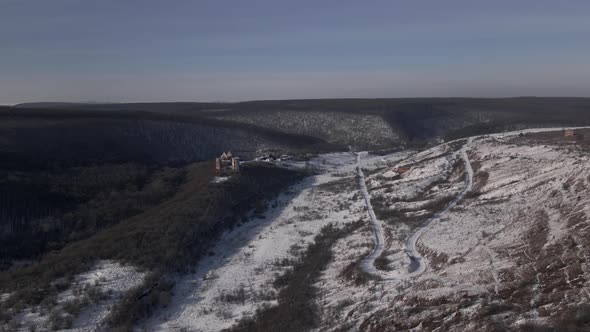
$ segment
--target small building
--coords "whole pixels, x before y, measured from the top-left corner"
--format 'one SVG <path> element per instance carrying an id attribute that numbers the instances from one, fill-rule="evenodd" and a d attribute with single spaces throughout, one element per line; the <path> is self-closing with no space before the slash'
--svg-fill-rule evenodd
<path id="1" fill-rule="evenodd" d="M 399 174 L 403 174 L 407 172 L 412 168 L 408 167 L 399 167 L 395 169 L 394 168 L 394 172 L 395 172 Z"/>
<path id="2" fill-rule="evenodd" d="M 239 158 L 240 157 L 234 157 L 230 150 L 226 152 L 222 152 L 224 153 L 218 158 L 216 158 L 216 171 L 218 172 L 222 172 L 229 171 L 238 172 L 240 171 Z"/>
<path id="3" fill-rule="evenodd" d="M 564 137 L 578 141 L 582 141 L 584 139 L 584 135 L 579 131 L 575 131 L 571 129 L 564 130 L 564 134 L 563 132 Z"/>

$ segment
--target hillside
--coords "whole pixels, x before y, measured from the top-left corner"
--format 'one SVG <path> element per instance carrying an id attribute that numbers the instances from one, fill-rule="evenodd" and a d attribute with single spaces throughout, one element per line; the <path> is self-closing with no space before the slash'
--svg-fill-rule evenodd
<path id="1" fill-rule="evenodd" d="M 182 291 L 172 299 L 171 305 L 140 326 L 150 331 L 194 329 L 208 331 L 226 329 L 230 331 L 314 330 L 323 331 L 359 330 L 364 331 L 462 331 L 471 330 L 498 331 L 576 331 L 588 328 L 587 302 L 588 272 L 585 207 L 588 176 L 588 131 L 580 131 L 577 138 L 567 138 L 559 131 L 473 137 L 421 151 L 407 151 L 381 156 L 347 153 L 323 155 L 311 161 L 321 173 L 294 190 L 281 195 L 259 224 L 247 229 L 228 233 L 214 249 L 215 254 L 191 276 L 182 281 Z M 294 161 L 288 167 L 302 167 Z M 215 258 L 220 251 L 226 259 Z"/>
<path id="2" fill-rule="evenodd" d="M 491 99 L 481 98 L 420 98 L 275 100 L 228 103 L 129 103 L 107 104 L 70 104 L 65 108 L 70 110 L 107 111 L 136 111 L 193 116 L 236 121 L 285 132 L 315 137 L 347 147 L 352 146 L 361 149 L 374 149 L 387 148 L 391 144 L 405 144 L 414 140 L 422 141 L 440 137 L 455 138 L 490 132 L 496 132 L 524 127 L 540 127 L 590 124 L 590 98 L 545 98 L 524 97 Z M 16 105 L 15 109 L 26 107 L 41 109 L 53 109 L 57 104 L 49 103 Z M 360 127 L 350 127 L 353 122 Z"/>
<path id="3" fill-rule="evenodd" d="M 567 138 L 562 131 L 542 128 L 589 123 L 589 99 L 574 98 L 305 100 L 232 103 L 32 104 L 0 109 L 0 292 L 0 330 L 58 330 L 81 331 L 98 327 L 123 330 L 282 331 L 402 330 L 431 331 L 568 329 L 575 331 L 587 327 L 588 277 L 585 226 L 590 130 L 580 129 Z M 242 157 L 242 173 L 218 174 L 211 160 L 227 149 Z M 251 159 L 270 153 L 290 155 L 260 163 Z"/>
<path id="4" fill-rule="evenodd" d="M 78 184 L 81 193 L 87 193 L 94 186 L 96 194 L 69 201 L 78 203 L 59 211 L 52 211 L 41 218 L 30 215 L 18 229 L 5 227 L 2 236 L 9 239 L 20 236 L 24 242 L 36 237 L 43 245 L 30 253 L 39 255 L 16 263 L 10 268 L 0 272 L 0 328 L 11 330 L 57 330 L 73 328 L 81 330 L 103 326 L 129 328 L 136 322 L 167 303 L 174 285 L 174 275 L 189 273 L 207 253 L 216 240 L 225 230 L 240 226 L 247 221 L 248 212 L 263 209 L 274 195 L 301 179 L 304 174 L 263 164 L 245 165 L 240 173 L 230 176 L 224 181 L 216 181 L 213 162 L 192 164 L 180 169 L 165 169 L 154 175 L 142 188 L 131 191 L 128 182 L 135 181 L 118 171 L 102 175 L 97 180 L 87 183 L 76 181 L 77 174 L 55 176 L 55 180 L 67 184 Z M 18 246 L 15 240 L 15 247 L 3 247 L 4 258 L 15 257 L 32 244 Z M 122 176 L 123 190 L 116 192 L 110 176 Z M 55 185 L 47 189 L 49 193 L 64 194 L 61 190 L 56 192 Z M 49 224 L 52 232 L 48 234 L 43 224 Z M 115 201 L 106 200 L 103 191 Z"/>
<path id="5" fill-rule="evenodd" d="M 37 110 L 4 108 L 0 110 L 0 153 L 3 167 L 17 169 L 41 167 L 52 164 L 70 166 L 86 165 L 94 163 L 129 162 L 164 164 L 180 164 L 211 159 L 226 150 L 232 150 L 241 157 L 250 159 L 265 151 L 284 151 L 295 153 L 330 151 L 345 149 L 345 147 L 328 143 L 318 138 L 281 132 L 252 125 L 218 121 L 199 117 L 176 116 L 158 113 L 125 111 L 117 112 L 98 112 L 79 110 Z"/>
<path id="6" fill-rule="evenodd" d="M 270 128 L 289 133 L 298 134 L 319 138 L 331 143 L 350 147 L 356 150 L 365 149 L 386 148 L 402 144 L 398 135 L 383 118 L 377 115 L 335 112 L 309 111 L 252 111 L 243 113 L 239 112 L 220 112 L 213 116 L 217 119 L 234 121 L 242 123 L 255 124 L 266 128 Z"/>

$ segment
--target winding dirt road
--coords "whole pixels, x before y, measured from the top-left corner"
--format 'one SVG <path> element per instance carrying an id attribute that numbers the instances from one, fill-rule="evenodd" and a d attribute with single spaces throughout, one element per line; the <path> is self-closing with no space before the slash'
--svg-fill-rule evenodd
<path id="1" fill-rule="evenodd" d="M 466 151 L 473 139 L 469 137 L 467 141 L 460 150 L 460 155 L 464 161 L 467 173 L 466 186 L 445 208 L 439 211 L 430 218 L 409 237 L 406 243 L 406 252 L 410 259 L 411 263 L 407 270 L 409 272 L 401 271 L 386 271 L 378 270 L 375 266 L 375 260 L 385 251 L 385 242 L 384 233 L 381 221 L 378 220 L 371 205 L 370 198 L 366 185 L 365 178 L 361 165 L 361 159 L 366 153 L 357 153 L 357 170 L 359 177 L 359 185 L 365 201 L 373 228 L 375 237 L 374 239 L 375 247 L 373 251 L 361 261 L 361 267 L 365 272 L 382 280 L 401 280 L 416 277 L 423 273 L 426 269 L 426 263 L 416 247 L 417 242 L 428 229 L 431 224 L 452 208 L 463 199 L 467 192 L 471 191 L 473 184 L 473 170 Z"/>

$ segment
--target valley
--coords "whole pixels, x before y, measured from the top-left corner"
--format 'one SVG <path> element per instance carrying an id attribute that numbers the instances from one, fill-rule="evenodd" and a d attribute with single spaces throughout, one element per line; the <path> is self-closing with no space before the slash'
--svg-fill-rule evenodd
<path id="1" fill-rule="evenodd" d="M 590 332 L 590 63 L 588 1 L 370 1 L 82 1 L 0 0 L 0 332 Z"/>
<path id="2" fill-rule="evenodd" d="M 109 119 L 110 113 L 58 115 L 28 110 L 35 115 L 6 115 L 10 129 L 4 133 L 3 205 L 16 207 L 4 211 L 3 236 L 14 245 L 2 248 L 6 267 L 0 273 L 0 325 L 3 330 L 70 331 L 118 330 L 173 331 L 464 331 L 525 331 L 566 327 L 573 332 L 590 322 L 586 304 L 590 300 L 587 229 L 590 131 L 585 127 L 574 128 L 570 136 L 560 126 L 470 135 L 442 142 L 441 136 L 413 142 L 380 114 L 330 116 L 320 112 L 282 111 L 260 122 L 269 111 L 253 113 L 251 119 L 217 111 L 202 117 L 163 118 L 152 112 L 147 118 Z M 216 174 L 211 162 L 201 162 L 229 143 L 244 159 L 237 174 Z M 48 154 L 39 156 L 40 146 L 20 140 L 31 129 L 28 116 L 46 118 L 42 128 Z M 9 191 L 24 185 L 36 188 L 37 197 L 22 191 L 29 203 L 17 206 Z M 87 155 L 76 153 L 81 146 L 54 150 L 75 136 L 92 143 Z M 114 150 L 100 140 L 119 136 L 131 138 Z M 37 239 L 17 260 L 18 242 L 25 238 Z M 279 113 L 314 125 L 279 124 Z M 106 123 L 110 134 L 83 135 Z M 48 210 L 44 205 L 48 197 L 63 204 Z M 365 121 L 362 132 L 354 132 L 357 121 Z M 95 157 L 109 162 L 95 165 Z M 284 153 L 288 158 L 265 157 Z M 321 130 L 338 123 L 334 131 Z"/>

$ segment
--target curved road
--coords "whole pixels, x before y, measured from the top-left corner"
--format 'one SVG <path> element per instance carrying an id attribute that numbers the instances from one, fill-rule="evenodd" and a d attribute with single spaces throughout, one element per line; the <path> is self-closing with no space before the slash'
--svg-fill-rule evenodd
<path id="1" fill-rule="evenodd" d="M 411 261 L 409 268 L 410 272 L 406 273 L 401 273 L 398 271 L 386 271 L 378 270 L 374 264 L 375 260 L 382 254 L 385 249 L 384 231 L 381 222 L 376 217 L 370 201 L 370 196 L 367 190 L 365 178 L 361 165 L 361 156 L 367 153 L 357 153 L 357 170 L 359 177 L 360 188 L 365 200 L 375 235 L 375 247 L 373 251 L 361 261 L 361 268 L 367 273 L 383 280 L 399 280 L 411 278 L 418 276 L 424 272 L 426 268 L 426 263 L 421 255 L 416 248 L 416 244 L 420 238 L 428 229 L 432 222 L 439 218 L 453 207 L 464 198 L 465 194 L 472 189 L 473 181 L 473 170 L 466 151 L 469 144 L 474 140 L 471 136 L 463 146 L 460 151 L 461 156 L 464 161 L 467 173 L 467 183 L 465 188 L 443 209 L 435 214 L 430 218 L 409 237 L 406 243 L 406 251 Z"/>
<path id="2" fill-rule="evenodd" d="M 375 246 L 372 252 L 361 261 L 361 268 L 366 272 L 372 275 L 376 275 L 379 271 L 374 267 L 374 261 L 384 252 L 385 240 L 383 228 L 381 223 L 377 218 L 370 201 L 370 196 L 367 189 L 364 173 L 361 166 L 361 155 L 366 155 L 366 152 L 362 152 L 357 154 L 357 170 L 359 177 L 359 181 L 360 189 L 363 195 L 366 204 L 373 229 Z"/>

